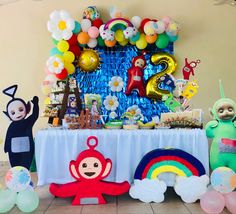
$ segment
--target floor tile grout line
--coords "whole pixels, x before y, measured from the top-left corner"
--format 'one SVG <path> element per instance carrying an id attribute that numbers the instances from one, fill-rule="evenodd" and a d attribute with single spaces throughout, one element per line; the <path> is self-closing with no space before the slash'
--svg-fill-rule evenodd
<path id="1" fill-rule="evenodd" d="M 84 206 L 82 205 L 80 212 L 80 214 L 82 214 L 82 213 Z"/>
<path id="2" fill-rule="evenodd" d="M 116 214 L 118 214 L 118 196 L 116 196 Z"/>
<path id="3" fill-rule="evenodd" d="M 52 204 L 55 199 L 55 196 L 51 201 L 49 205 L 48 205 L 46 209 L 43 213 L 46 214 L 46 212 L 47 212 L 49 208 Z"/>
<path id="4" fill-rule="evenodd" d="M 155 214 L 153 207 L 152 208 L 152 203 L 149 203 L 150 206 L 153 214 Z"/>
<path id="5" fill-rule="evenodd" d="M 192 214 L 191 210 L 188 208 L 189 207 L 185 205 L 187 204 L 183 203 L 184 206 L 190 214 Z"/>

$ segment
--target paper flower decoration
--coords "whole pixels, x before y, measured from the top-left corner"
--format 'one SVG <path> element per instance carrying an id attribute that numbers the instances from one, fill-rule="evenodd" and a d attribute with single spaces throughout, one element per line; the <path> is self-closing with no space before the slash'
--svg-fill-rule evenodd
<path id="1" fill-rule="evenodd" d="M 109 114 L 109 118 L 114 119 L 118 116 L 116 112 L 114 111 L 113 111 Z"/>
<path id="2" fill-rule="evenodd" d="M 70 39 L 73 34 L 72 32 L 75 27 L 75 23 L 74 19 L 70 17 L 69 13 L 67 11 L 61 10 L 60 11 L 54 10 L 50 15 L 50 19 L 47 24 L 47 27 L 53 38 L 59 41 L 63 39 L 66 40 Z"/>
<path id="3" fill-rule="evenodd" d="M 113 76 L 111 79 L 111 81 L 109 81 L 109 85 L 111 89 L 112 92 L 119 92 L 123 89 L 124 83 L 122 78 L 118 76 Z"/>
<path id="4" fill-rule="evenodd" d="M 58 57 L 54 56 L 52 56 L 48 59 L 46 64 L 49 72 L 52 73 L 58 74 L 61 73 L 64 68 L 64 64 L 62 60 Z"/>
<path id="5" fill-rule="evenodd" d="M 117 98 L 118 97 L 109 95 L 107 96 L 106 97 L 106 98 L 103 103 L 104 104 L 106 109 L 108 110 L 115 111 L 119 105 L 119 103 Z"/>
<path id="6" fill-rule="evenodd" d="M 141 109 L 136 105 L 134 105 L 130 107 L 127 109 L 127 113 L 128 112 L 134 116 L 141 115 Z"/>

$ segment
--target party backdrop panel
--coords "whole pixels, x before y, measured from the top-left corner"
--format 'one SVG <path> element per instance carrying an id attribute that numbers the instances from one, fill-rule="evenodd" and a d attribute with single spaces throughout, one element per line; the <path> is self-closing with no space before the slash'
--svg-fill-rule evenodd
<path id="1" fill-rule="evenodd" d="M 85 94 L 97 94 L 101 95 L 103 102 L 107 95 L 115 95 L 118 99 L 119 105 L 115 112 L 120 116 L 127 110 L 127 108 L 133 105 L 138 105 L 146 121 L 151 119 L 152 116 L 160 115 L 163 112 L 169 112 L 168 108 L 165 106 L 163 102 L 155 102 L 149 98 L 143 97 L 139 97 L 136 91 L 133 91 L 130 96 L 126 96 L 125 91 L 126 86 L 127 82 L 127 72 L 131 65 L 132 58 L 142 53 L 134 46 L 129 45 L 125 46 L 115 46 L 114 48 L 100 47 L 96 48 L 97 53 L 98 52 L 101 59 L 101 64 L 100 68 L 95 71 L 90 73 L 86 72 L 83 72 L 77 67 L 76 78 L 81 90 L 81 98 Z M 161 71 L 161 66 L 157 66 L 150 63 L 150 59 L 151 55 L 156 53 L 161 51 L 155 46 L 150 45 L 145 49 L 146 53 L 145 58 L 147 62 L 147 66 L 144 71 L 144 78 L 145 82 L 150 76 Z M 119 92 L 112 92 L 110 87 L 109 82 L 113 76 L 119 76 L 123 79 L 124 85 L 123 89 Z M 165 52 L 173 54 L 173 43 L 170 43 L 167 48 L 163 50 L 162 48 L 161 52 Z M 101 110 L 103 115 L 108 115 L 110 112 L 102 104 Z M 163 88 L 168 89 L 167 86 L 163 86 Z"/>

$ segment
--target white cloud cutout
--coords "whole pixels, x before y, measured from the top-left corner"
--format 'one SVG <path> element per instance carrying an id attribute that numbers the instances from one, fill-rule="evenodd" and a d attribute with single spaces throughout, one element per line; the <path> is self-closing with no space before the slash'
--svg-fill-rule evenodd
<path id="1" fill-rule="evenodd" d="M 207 191 L 207 186 L 209 183 L 209 177 L 206 175 L 199 176 L 201 177 L 195 176 L 186 177 L 178 176 L 176 178 L 176 182 L 174 187 L 175 191 L 181 198 L 184 202 L 189 203 L 193 203 L 200 199 L 203 194 Z"/>
<path id="2" fill-rule="evenodd" d="M 166 183 L 157 179 L 148 179 L 146 178 L 142 180 L 135 179 L 134 182 L 134 183 L 131 187 L 129 193 L 132 198 L 137 199 L 138 199 L 143 202 L 148 203 L 153 201 L 154 202 L 159 203 L 164 201 L 164 194 L 167 188 Z"/>

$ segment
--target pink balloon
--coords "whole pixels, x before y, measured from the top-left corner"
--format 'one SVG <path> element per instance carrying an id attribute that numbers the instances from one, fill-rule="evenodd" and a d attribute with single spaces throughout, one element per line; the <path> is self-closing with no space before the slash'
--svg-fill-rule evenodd
<path id="1" fill-rule="evenodd" d="M 227 209 L 233 214 L 236 214 L 236 192 L 232 192 L 224 195 L 225 197 L 225 201 Z"/>
<path id="2" fill-rule="evenodd" d="M 223 196 L 223 195 L 218 192 L 214 190 L 207 192 L 201 197 L 200 201 L 200 205 L 203 211 L 209 214 L 217 214 L 222 212 L 225 206 L 225 200 Z"/>
<path id="3" fill-rule="evenodd" d="M 91 38 L 97 38 L 99 35 L 99 29 L 97 27 L 93 26 L 88 29 L 88 34 L 90 37 Z"/>
<path id="4" fill-rule="evenodd" d="M 166 28 L 172 20 L 169 16 L 164 16 L 162 19 L 162 20 L 165 24 Z"/>

